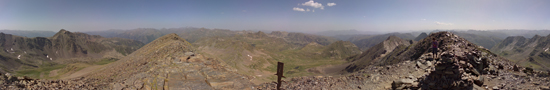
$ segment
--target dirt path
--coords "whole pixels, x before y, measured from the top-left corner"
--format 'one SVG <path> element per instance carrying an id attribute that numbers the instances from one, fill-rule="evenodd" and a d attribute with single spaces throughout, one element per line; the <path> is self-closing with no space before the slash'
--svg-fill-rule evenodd
<path id="1" fill-rule="evenodd" d="M 99 69 L 107 65 L 109 64 L 107 64 L 105 65 L 98 65 L 87 67 L 74 73 L 71 73 L 70 75 L 59 78 L 61 79 L 69 79 L 79 77 L 87 74 L 94 71 Z"/>

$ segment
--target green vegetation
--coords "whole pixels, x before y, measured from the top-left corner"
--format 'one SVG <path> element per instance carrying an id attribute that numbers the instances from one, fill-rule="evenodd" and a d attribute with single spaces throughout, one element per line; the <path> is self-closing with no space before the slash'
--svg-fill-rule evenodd
<path id="1" fill-rule="evenodd" d="M 239 73 L 253 76 L 258 72 L 255 70 L 263 71 L 276 72 L 277 61 L 285 63 L 284 71 L 285 71 L 284 75 L 288 78 L 302 76 L 319 75 L 314 72 L 307 71 L 309 69 L 326 65 L 336 65 L 346 63 L 343 59 L 354 54 L 360 53 L 359 49 L 350 42 L 344 41 L 335 42 L 327 46 L 325 46 L 316 42 L 308 42 L 307 39 L 299 39 L 285 40 L 285 38 L 268 37 L 268 36 L 261 32 L 256 33 L 250 33 L 242 35 L 238 35 L 231 37 L 214 37 L 202 39 L 194 43 L 194 46 L 201 46 L 211 48 L 201 50 L 203 54 L 212 57 L 216 57 L 225 62 L 230 66 L 238 70 Z M 300 34 L 292 34 L 296 36 L 303 36 L 307 38 L 315 38 L 320 40 L 325 43 L 330 40 L 312 36 Z M 277 78 L 269 76 L 264 78 L 272 80 Z M 249 54 L 253 56 L 253 60 L 250 60 Z"/>
<path id="2" fill-rule="evenodd" d="M 16 76 L 27 76 L 33 78 L 40 78 L 40 76 L 43 72 L 43 75 L 49 75 L 50 71 L 63 68 L 67 65 L 61 64 L 49 64 L 47 65 L 43 65 L 39 67 L 41 68 L 29 69 L 16 71 Z"/>

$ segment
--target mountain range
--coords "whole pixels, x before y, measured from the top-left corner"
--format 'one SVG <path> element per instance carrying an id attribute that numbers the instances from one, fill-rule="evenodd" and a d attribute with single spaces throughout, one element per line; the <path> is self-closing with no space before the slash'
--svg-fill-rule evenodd
<path id="1" fill-rule="evenodd" d="M 0 33 L 1 56 L 0 89 L 50 89 L 54 88 L 63 89 L 168 89 L 199 89 L 203 90 L 218 89 L 274 89 L 276 84 L 272 83 L 276 78 L 275 74 L 278 62 L 284 63 L 284 82 L 282 88 L 289 89 L 442 89 L 547 89 L 550 84 L 549 74 L 546 70 L 548 65 L 547 41 L 549 36 L 540 36 L 536 35 L 531 38 L 525 38 L 521 36 L 508 37 L 503 40 L 498 36 L 490 35 L 506 35 L 501 33 L 482 35 L 486 31 L 469 31 L 480 33 L 475 34 L 463 32 L 445 31 L 415 34 L 411 33 L 393 33 L 373 35 L 326 36 L 294 32 L 274 31 L 267 33 L 260 31 L 234 31 L 222 29 L 188 28 L 157 29 L 145 28 L 130 30 L 116 30 L 89 32 L 70 32 L 63 29 L 50 37 L 41 37 L 29 38 Z M 432 58 L 431 47 L 432 38 L 438 40 L 438 58 Z"/>
<path id="2" fill-rule="evenodd" d="M 31 69 L 60 64 L 66 64 L 80 62 L 84 62 L 86 63 L 98 61 L 104 58 L 121 58 L 125 55 L 129 54 L 143 46 L 144 44 L 140 42 L 132 40 L 119 38 L 106 38 L 96 35 L 89 35 L 78 32 L 74 33 L 63 29 L 51 37 L 38 37 L 30 38 L 17 36 L 9 34 L 0 33 L 0 43 L 2 51 L 0 52 L 1 62 L 0 66 L 2 67 L 1 72 L 12 72 L 20 70 Z"/>

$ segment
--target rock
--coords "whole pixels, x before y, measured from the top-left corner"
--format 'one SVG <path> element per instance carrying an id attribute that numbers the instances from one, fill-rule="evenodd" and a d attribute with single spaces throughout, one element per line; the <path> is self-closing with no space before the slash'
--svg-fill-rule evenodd
<path id="1" fill-rule="evenodd" d="M 485 77 L 481 76 L 476 80 L 474 80 L 474 83 L 479 86 L 482 86 L 484 82 L 484 78 Z"/>
<path id="2" fill-rule="evenodd" d="M 550 90 L 550 87 L 548 86 L 541 86 L 540 89 L 543 90 Z"/>
<path id="3" fill-rule="evenodd" d="M 186 52 L 185 55 L 188 56 L 194 56 L 194 53 L 192 52 Z"/>
<path id="4" fill-rule="evenodd" d="M 416 60 L 416 64 L 419 68 L 424 69 L 428 67 L 424 65 L 420 62 L 418 61 L 417 61 Z"/>
<path id="5" fill-rule="evenodd" d="M 482 75 L 475 69 L 471 69 L 472 73 L 478 76 Z"/>
<path id="6" fill-rule="evenodd" d="M 497 86 L 492 87 L 493 90 L 499 90 L 499 87 Z"/>
<path id="7" fill-rule="evenodd" d="M 414 82 L 413 80 L 409 79 L 401 79 L 399 80 L 391 82 L 393 83 L 391 84 L 393 89 L 399 90 L 403 89 L 407 86 L 409 86 L 413 84 Z"/>
<path id="8" fill-rule="evenodd" d="M 433 66 L 433 63 L 430 61 L 426 61 L 426 66 L 431 67 Z"/>
<path id="9" fill-rule="evenodd" d="M 514 71 L 519 71 L 519 67 L 516 65 L 514 65 L 513 68 Z"/>
<path id="10" fill-rule="evenodd" d="M 122 84 L 116 83 L 115 83 L 113 87 L 113 90 L 122 90 L 124 88 Z"/>

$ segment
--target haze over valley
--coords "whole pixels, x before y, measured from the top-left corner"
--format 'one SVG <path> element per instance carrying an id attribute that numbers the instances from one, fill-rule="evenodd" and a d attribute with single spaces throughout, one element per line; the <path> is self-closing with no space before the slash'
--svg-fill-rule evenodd
<path id="1" fill-rule="evenodd" d="M 227 1 L 183 1 L 179 0 L 157 1 L 74 1 L 70 0 L 32 1 L 7 0 L 0 3 L 0 33 L 0 90 L 37 89 L 102 89 L 121 90 L 126 89 L 149 90 L 153 89 L 186 90 L 244 90 L 307 89 L 368 90 L 407 89 L 456 89 L 460 90 L 537 89 L 548 90 L 550 85 L 550 10 L 550 2 L 542 0 L 514 1 L 509 0 L 501 1 L 492 0 L 484 1 L 463 0 L 459 1 L 350 1 L 324 0 L 272 1 L 251 1 L 247 0 Z M 277 74 L 281 74 L 283 83 L 279 84 Z M 284 67 L 278 67 L 278 63 L 284 63 Z"/>

